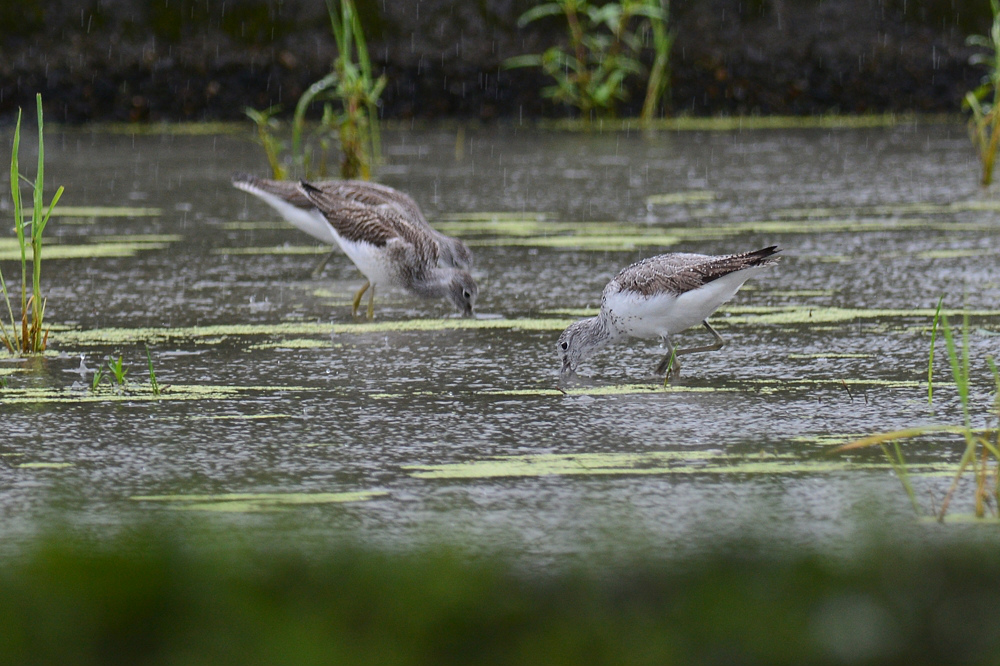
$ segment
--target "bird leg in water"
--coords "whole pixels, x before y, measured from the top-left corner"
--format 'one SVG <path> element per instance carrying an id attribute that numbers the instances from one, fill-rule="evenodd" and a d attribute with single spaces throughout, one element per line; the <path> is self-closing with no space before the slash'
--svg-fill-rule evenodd
<path id="1" fill-rule="evenodd" d="M 675 349 L 668 338 L 663 338 L 669 352 L 656 368 L 656 374 L 666 372 L 669 368 L 671 376 L 677 376 L 680 371 L 680 367 L 676 357 L 685 354 L 712 351 L 721 349 L 725 343 L 723 339 L 715 329 L 710 325 L 706 318 L 703 322 L 704 327 L 713 335 L 716 341 L 714 344 L 696 347 L 681 349 Z"/>
<path id="2" fill-rule="evenodd" d="M 353 299 L 352 306 L 352 315 L 357 317 L 360 304 L 362 297 L 365 292 L 370 286 L 370 282 L 366 280 L 364 284 L 355 295 Z"/>
<path id="3" fill-rule="evenodd" d="M 367 314 L 367 319 L 372 320 L 374 316 L 374 301 L 375 287 L 376 286 L 372 285 L 369 292 L 369 298 Z"/>
<path id="4" fill-rule="evenodd" d="M 332 249 L 329 253 L 324 256 L 312 271 L 311 275 L 313 279 L 319 278 L 323 270 L 334 255 L 338 253 L 337 249 Z"/>

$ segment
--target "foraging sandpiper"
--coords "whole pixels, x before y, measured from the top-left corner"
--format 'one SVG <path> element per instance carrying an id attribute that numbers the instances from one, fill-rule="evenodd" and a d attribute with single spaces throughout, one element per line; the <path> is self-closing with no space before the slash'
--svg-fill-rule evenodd
<path id="1" fill-rule="evenodd" d="M 668 353 L 656 368 L 657 374 L 668 372 L 668 379 L 679 374 L 678 356 L 689 353 L 717 350 L 725 343 L 707 319 L 718 307 L 733 297 L 746 280 L 767 267 L 777 263 L 777 245 L 758 250 L 739 254 L 717 256 L 683 253 L 664 254 L 642 260 L 622 270 L 604 289 L 599 315 L 573 323 L 559 336 L 558 347 L 564 376 L 574 374 L 579 364 L 598 349 L 624 337 L 645 338 L 661 337 Z M 669 337 L 700 322 L 715 337 L 715 344 L 676 350 Z"/>
<path id="2" fill-rule="evenodd" d="M 446 236 L 431 227 L 416 202 L 407 194 L 386 185 L 358 180 L 330 180 L 309 183 L 314 187 L 333 196 L 349 200 L 378 209 L 392 209 L 413 225 L 425 230 L 437 240 L 440 250 L 439 261 L 442 265 L 468 270 L 473 266 L 473 255 L 467 246 L 457 239 Z M 339 243 L 330 225 L 312 202 L 299 190 L 297 182 L 266 179 L 243 173 L 237 173 L 232 176 L 233 186 L 259 198 L 277 211 L 290 224 L 323 242 L 337 247 Z M 312 272 L 317 276 L 329 259 L 329 255 Z"/>
<path id="3" fill-rule="evenodd" d="M 433 230 L 424 222 L 407 215 L 396 205 L 370 205 L 336 194 L 334 190 L 320 188 L 301 180 L 297 189 L 315 208 L 328 224 L 331 234 L 344 252 L 368 279 L 354 297 L 352 313 L 356 315 L 363 293 L 370 288 L 367 317 L 371 319 L 374 313 L 374 294 L 376 287 L 400 287 L 419 296 L 430 298 L 448 298 L 464 316 L 472 316 L 478 287 L 466 269 L 447 264 L 447 259 L 456 260 L 456 255 L 448 253 L 446 240 L 465 247 L 459 242 Z"/>

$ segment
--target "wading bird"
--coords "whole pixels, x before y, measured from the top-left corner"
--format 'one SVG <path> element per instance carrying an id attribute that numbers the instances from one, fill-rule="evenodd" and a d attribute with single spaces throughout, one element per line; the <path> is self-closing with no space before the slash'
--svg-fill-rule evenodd
<path id="1" fill-rule="evenodd" d="M 579 364 L 597 350 L 622 338 L 661 338 L 668 352 L 656 369 L 657 374 L 668 372 L 668 378 L 677 376 L 680 368 L 677 357 L 684 354 L 722 349 L 724 340 L 706 320 L 718 307 L 733 297 L 746 280 L 778 261 L 776 245 L 760 250 L 738 254 L 715 256 L 685 253 L 671 253 L 644 259 L 622 270 L 604 289 L 599 315 L 573 323 L 561 335 L 558 341 L 558 350 L 562 363 L 561 374 L 565 376 L 574 374 Z M 670 336 L 693 326 L 701 322 L 716 340 L 711 345 L 682 349 L 675 349 Z"/>
<path id="2" fill-rule="evenodd" d="M 440 264 L 469 271 L 473 263 L 473 255 L 467 246 L 457 239 L 446 236 L 431 227 L 416 202 L 407 194 L 386 185 L 358 180 L 330 180 L 311 182 L 312 186 L 333 196 L 380 209 L 393 209 L 413 225 L 424 229 L 437 240 L 440 248 Z M 338 241 L 326 219 L 299 189 L 297 182 L 266 179 L 243 173 L 237 173 L 232 176 L 233 186 L 257 197 L 272 207 L 288 222 L 302 231 L 327 244 L 338 246 Z M 317 276 L 332 256 L 332 251 L 312 272 Z"/>
<path id="3" fill-rule="evenodd" d="M 374 294 L 377 287 L 400 287 L 422 298 L 448 298 L 464 316 L 472 316 L 478 290 L 475 281 L 465 268 L 447 264 L 457 258 L 448 248 L 461 247 L 467 249 L 463 244 L 435 231 L 423 220 L 416 220 L 394 205 L 370 205 L 342 196 L 331 190 L 300 181 L 297 189 L 314 207 L 327 223 L 332 237 L 368 280 L 354 296 L 352 312 L 356 315 L 363 294 L 370 288 L 367 316 L 371 319 L 374 313 Z"/>

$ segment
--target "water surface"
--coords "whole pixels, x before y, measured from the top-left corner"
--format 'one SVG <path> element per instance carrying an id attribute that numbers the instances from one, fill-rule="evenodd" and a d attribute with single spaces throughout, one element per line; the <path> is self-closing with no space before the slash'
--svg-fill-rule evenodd
<path id="1" fill-rule="evenodd" d="M 389 132 L 380 179 L 411 194 L 440 229 L 464 238 L 476 252 L 480 321 L 464 327 L 446 304 L 379 292 L 374 327 L 353 321 L 348 301 L 363 280 L 347 259 L 338 254 L 318 279 L 309 274 L 325 249 L 228 183 L 233 170 L 264 171 L 263 152 L 242 135 L 190 136 L 68 131 L 47 136 L 47 182 L 66 185 L 63 213 L 47 227 L 53 245 L 43 267 L 52 349 L 44 359 L 0 362 L 8 387 L 0 391 L 0 530 L 11 547 L 53 522 L 97 536 L 151 516 L 182 524 L 237 525 L 251 538 L 324 546 L 347 538 L 395 548 L 447 538 L 478 552 L 511 551 L 544 561 L 582 553 L 642 549 L 664 554 L 740 537 L 842 548 L 874 522 L 910 525 L 919 541 L 930 528 L 915 526 L 908 500 L 877 451 L 830 457 L 830 444 L 868 433 L 926 423 L 960 423 L 961 412 L 942 357 L 934 407 L 926 403 L 926 374 L 931 314 L 943 294 L 948 309 L 969 311 L 977 414 L 991 399 L 985 356 L 1000 352 L 1000 271 L 995 260 L 1000 202 L 976 184 L 977 165 L 962 126 L 908 125 L 882 129 L 583 134 L 469 127 L 460 143 L 450 129 Z M 663 352 L 648 341 L 610 348 L 584 365 L 578 383 L 560 384 L 554 343 L 562 327 L 599 306 L 601 289 L 619 269 L 643 257 L 667 251 L 726 253 L 775 244 L 784 248 L 782 264 L 749 284 L 713 321 L 728 343 L 722 351 L 686 357 L 681 381 L 667 391 L 652 373 Z M 945 492 L 944 468 L 959 459 L 959 439 L 944 434 L 909 446 L 921 502 Z M 88 369 L 121 354 L 131 389 L 91 391 Z M 150 395 L 144 343 L 149 347 L 163 396 Z M 704 331 L 690 331 L 678 342 L 704 345 Z M 17 277 L 16 262 L 3 261 L 6 279 Z"/>

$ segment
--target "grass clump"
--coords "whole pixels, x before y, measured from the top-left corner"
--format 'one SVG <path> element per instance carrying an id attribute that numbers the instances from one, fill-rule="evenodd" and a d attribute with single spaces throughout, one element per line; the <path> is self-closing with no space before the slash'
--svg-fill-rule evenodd
<path id="1" fill-rule="evenodd" d="M 127 375 L 129 370 L 124 361 L 123 355 L 119 354 L 117 358 L 106 357 L 94 370 L 91 385 L 91 392 L 97 393 L 106 378 L 116 393 L 135 392 L 129 389 L 130 384 Z M 161 386 L 157 378 L 150 351 L 148 345 L 144 343 L 145 352 L 149 377 L 149 389 L 154 397 L 158 397 L 169 387 Z M 140 387 L 138 392 L 144 392 L 146 388 Z"/>
<path id="2" fill-rule="evenodd" d="M 651 35 L 656 56 L 647 83 L 647 91 L 642 113 L 643 120 L 651 120 L 669 84 L 669 55 L 674 36 L 667 30 L 669 0 L 633 0 L 621 0 L 600 4 L 584 0 L 556 0 L 535 6 L 522 14 L 517 22 L 520 27 L 544 18 L 561 15 L 566 19 L 570 47 L 553 46 L 541 54 L 528 54 L 508 59 L 505 63 L 506 68 L 538 67 L 555 81 L 554 85 L 544 88 L 542 94 L 553 101 L 577 107 L 583 121 L 589 121 L 593 115 L 613 116 L 618 102 L 627 98 L 625 83 L 628 77 L 641 75 L 645 69 L 638 58 Z"/>
<path id="3" fill-rule="evenodd" d="M 972 116 L 969 122 L 969 130 L 972 141 L 976 148 L 982 167 L 981 183 L 985 186 L 991 184 L 996 156 L 1000 142 L 1000 80 L 1000 0 L 989 0 L 993 18 L 989 35 L 972 35 L 967 40 L 967 44 L 983 48 L 984 52 L 973 55 L 970 59 L 970 64 L 986 66 L 987 71 L 979 87 L 967 93 L 963 102 L 963 107 L 971 111 Z"/>
<path id="4" fill-rule="evenodd" d="M 43 352 L 47 345 L 48 331 L 44 326 L 44 314 L 46 302 L 41 292 L 41 277 L 43 234 L 51 215 L 63 192 L 63 188 L 59 187 L 49 204 L 45 206 L 43 196 L 44 174 L 44 152 L 42 99 L 40 94 L 36 96 L 38 135 L 38 155 L 36 177 L 32 184 L 33 192 L 31 221 L 26 223 L 21 192 L 21 179 L 19 160 L 21 113 L 19 109 L 14 133 L 10 172 L 14 217 L 14 227 L 20 252 L 21 274 L 20 305 L 20 323 L 15 319 L 10 294 L 0 270 L 0 286 L 10 323 L 9 329 L 0 316 L 0 342 L 13 354 L 35 354 Z M 31 250 L 31 278 L 29 281 L 28 256 L 29 246 Z"/>
<path id="5" fill-rule="evenodd" d="M 151 388 L 154 396 L 159 396 L 161 392 L 161 389 L 156 377 L 155 371 L 151 355 L 148 345 L 144 344 L 147 360 L 148 369 Z"/>
<path id="6" fill-rule="evenodd" d="M 353 0 L 326 0 L 331 27 L 338 51 L 330 73 L 310 86 L 298 100 L 292 117 L 290 146 L 277 137 L 283 126 L 276 116 L 282 107 L 274 106 L 262 111 L 248 108 L 244 112 L 256 124 L 259 141 L 264 149 L 274 177 L 279 180 L 288 178 L 290 169 L 283 156 L 287 145 L 292 169 L 304 178 L 327 177 L 329 170 L 328 161 L 331 148 L 335 143 L 339 145 L 341 156 L 340 176 L 344 178 L 370 179 L 372 166 L 381 154 L 377 109 L 380 96 L 386 84 L 385 75 L 374 77 L 363 30 Z M 322 115 L 314 130 L 306 133 L 305 113 L 316 103 L 322 103 Z"/>
<path id="7" fill-rule="evenodd" d="M 975 517 L 984 518 L 989 513 L 997 517 L 1000 504 L 1000 398 L 1000 373 L 992 357 L 986 357 L 986 363 L 992 375 L 994 394 L 984 419 L 986 427 L 974 427 L 971 393 L 972 385 L 968 315 L 964 316 L 960 339 L 955 335 L 946 315 L 940 312 L 943 300 L 939 302 L 932 329 L 931 344 L 928 361 L 928 401 L 933 403 L 933 373 L 936 337 L 939 326 L 944 336 L 951 375 L 957 389 L 964 420 L 958 429 L 964 439 L 964 448 L 955 473 L 939 507 L 932 507 L 932 512 L 940 521 L 944 520 L 955 492 L 966 473 L 971 471 L 974 481 L 973 500 Z M 845 451 L 878 445 L 895 470 L 916 511 L 920 514 L 921 508 L 911 482 L 906 462 L 898 442 L 945 430 L 955 430 L 953 426 L 929 425 L 876 434 L 838 447 L 836 451 Z"/>

